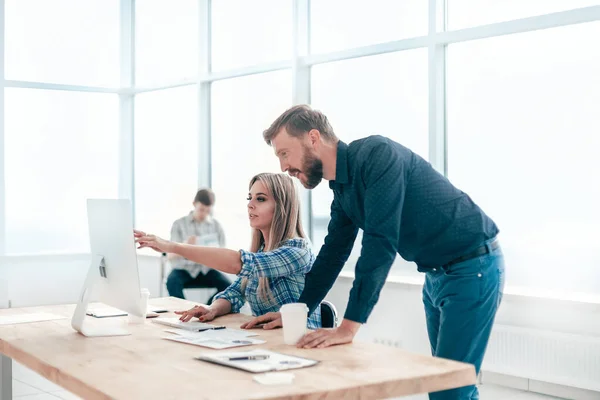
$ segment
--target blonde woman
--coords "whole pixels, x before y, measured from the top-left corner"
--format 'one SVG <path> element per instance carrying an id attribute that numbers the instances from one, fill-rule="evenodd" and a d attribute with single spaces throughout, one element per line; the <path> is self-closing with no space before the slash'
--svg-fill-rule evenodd
<path id="1" fill-rule="evenodd" d="M 190 260 L 217 270 L 238 275 L 237 279 L 226 289 L 214 297 L 214 301 L 209 307 L 198 306 L 186 311 L 176 311 L 184 322 L 196 317 L 203 322 L 210 321 L 219 316 L 238 312 L 247 300 L 254 316 L 278 311 L 283 304 L 296 302 L 300 296 L 305 284 L 305 274 L 309 272 L 315 259 L 301 224 L 299 199 L 292 179 L 284 174 L 262 173 L 252 178 L 249 185 L 248 206 L 248 214 L 252 235 L 250 251 L 207 247 L 171 242 L 140 231 L 135 231 L 134 236 L 140 248 L 148 247 L 160 252 L 176 254 Z M 313 329 L 321 327 L 320 309 L 309 316 L 308 327 Z"/>

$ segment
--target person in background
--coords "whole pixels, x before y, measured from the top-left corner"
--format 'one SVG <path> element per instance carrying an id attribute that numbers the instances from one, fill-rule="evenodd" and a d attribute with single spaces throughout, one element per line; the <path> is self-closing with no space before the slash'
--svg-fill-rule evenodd
<path id="1" fill-rule="evenodd" d="M 247 300 L 254 316 L 276 311 L 284 304 L 297 302 L 304 287 L 305 277 L 312 267 L 315 257 L 311 249 L 311 245 L 302 227 L 300 205 L 297 191 L 291 178 L 283 174 L 261 173 L 250 180 L 247 211 L 252 234 L 250 251 L 205 247 L 186 243 L 182 244 L 168 241 L 140 231 L 134 231 L 134 237 L 140 248 L 148 247 L 160 252 L 172 253 L 225 272 L 237 275 L 237 279 L 226 289 L 215 296 L 215 300 L 209 307 L 198 306 L 186 311 L 176 311 L 184 322 L 196 317 L 203 322 L 210 321 L 219 316 L 230 313 L 238 313 Z M 316 310 L 308 319 L 307 327 L 312 329 L 321 328 L 321 319 L 320 310 Z"/>
<path id="2" fill-rule="evenodd" d="M 215 200 L 215 196 L 212 190 L 207 188 L 198 190 L 193 202 L 194 210 L 187 215 L 175 221 L 171 228 L 171 242 L 192 244 L 213 247 L 224 247 L 226 243 L 223 229 L 218 221 L 211 215 Z M 167 279 L 166 285 L 170 296 L 184 298 L 183 289 L 188 287 L 201 288 L 216 288 L 216 293 L 207 301 L 210 305 L 216 294 L 226 289 L 232 282 L 222 273 L 206 266 L 173 253 L 167 253 L 172 266 L 172 270 Z"/>

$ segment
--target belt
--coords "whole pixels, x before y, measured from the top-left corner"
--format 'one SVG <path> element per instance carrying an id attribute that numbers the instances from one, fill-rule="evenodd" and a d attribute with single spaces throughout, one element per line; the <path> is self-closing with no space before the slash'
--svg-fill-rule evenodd
<path id="1" fill-rule="evenodd" d="M 455 264 L 472 259 L 478 257 L 488 254 L 491 251 L 497 250 L 500 246 L 498 239 L 493 241 L 487 245 L 483 245 L 479 247 L 473 251 L 467 254 L 457 258 L 444 265 L 443 267 L 448 267 Z M 488 252 L 488 246 L 490 250 Z"/>

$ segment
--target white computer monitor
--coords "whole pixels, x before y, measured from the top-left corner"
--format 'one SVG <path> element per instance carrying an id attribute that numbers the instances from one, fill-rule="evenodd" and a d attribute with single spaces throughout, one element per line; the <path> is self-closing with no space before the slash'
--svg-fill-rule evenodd
<path id="1" fill-rule="evenodd" d="M 123 324 L 119 325 L 109 320 L 96 321 L 92 324 L 86 322 L 86 313 L 89 302 L 93 294 L 94 299 L 101 302 L 140 317 L 145 316 L 146 310 L 142 310 L 142 302 L 140 294 L 140 285 L 136 249 L 133 233 L 133 221 L 130 201 L 125 199 L 87 199 L 87 206 L 89 233 L 92 261 L 75 311 L 72 318 L 72 327 L 79 332 L 86 336 L 107 336 L 126 335 L 130 333 Z"/>

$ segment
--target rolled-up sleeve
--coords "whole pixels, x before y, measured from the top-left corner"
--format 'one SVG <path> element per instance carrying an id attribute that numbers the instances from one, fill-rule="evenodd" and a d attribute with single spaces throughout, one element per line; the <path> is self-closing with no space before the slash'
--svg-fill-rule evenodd
<path id="1" fill-rule="evenodd" d="M 215 299 L 223 299 L 229 301 L 231 304 L 231 313 L 238 313 L 243 306 L 245 302 L 245 298 L 242 293 L 241 287 L 243 276 L 239 275 L 233 283 L 222 292 L 218 293 L 215 297 Z"/>

